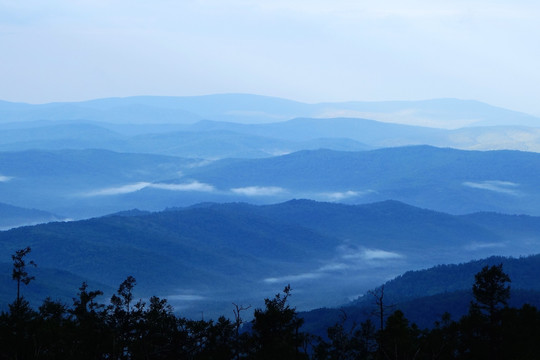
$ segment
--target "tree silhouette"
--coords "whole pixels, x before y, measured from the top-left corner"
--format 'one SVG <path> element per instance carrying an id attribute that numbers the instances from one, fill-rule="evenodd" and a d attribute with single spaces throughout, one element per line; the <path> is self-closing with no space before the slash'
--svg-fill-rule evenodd
<path id="1" fill-rule="evenodd" d="M 272 299 L 265 299 L 265 309 L 256 309 L 254 312 L 254 318 L 252 322 L 253 335 L 258 347 L 255 351 L 255 359 L 277 359 L 284 360 L 305 358 L 305 354 L 301 354 L 299 349 L 302 343 L 301 335 L 298 330 L 303 323 L 303 319 L 299 318 L 295 308 L 291 308 L 288 302 L 291 290 L 290 285 L 287 285 L 283 291 L 283 295 L 279 293 Z"/>
<path id="2" fill-rule="evenodd" d="M 483 267 L 481 271 L 475 275 L 475 282 L 472 288 L 474 299 L 471 305 L 469 322 L 470 321 L 474 333 L 478 334 L 470 338 L 476 337 L 476 340 L 470 343 L 475 343 L 473 349 L 477 350 L 476 358 L 481 359 L 487 355 L 489 359 L 495 360 L 500 358 L 500 350 L 502 339 L 502 310 L 507 306 L 507 302 L 510 297 L 510 287 L 507 283 L 511 282 L 509 276 L 503 272 L 502 264 L 497 265 Z"/>
<path id="3" fill-rule="evenodd" d="M 379 357 L 383 357 L 383 349 L 381 348 L 382 342 L 381 336 L 384 330 L 386 311 L 391 309 L 395 306 L 393 304 L 389 305 L 385 303 L 384 296 L 384 292 L 385 288 L 384 284 L 376 289 L 367 293 L 371 294 L 374 298 L 375 303 L 376 307 L 376 310 L 374 310 L 373 315 L 377 316 L 379 321 L 378 342 L 378 349 Z"/>
<path id="4" fill-rule="evenodd" d="M 400 310 L 397 310 L 387 318 L 386 325 L 381 334 L 381 346 L 383 357 L 384 359 L 393 360 L 403 360 L 416 359 L 421 350 L 420 337 L 420 332 L 415 324 L 410 325 L 408 320 Z"/>
<path id="5" fill-rule="evenodd" d="M 348 318 L 345 311 L 341 309 L 342 315 L 341 320 L 333 325 L 327 328 L 327 334 L 328 342 L 321 338 L 318 339 L 318 343 L 314 350 L 314 355 L 313 359 L 320 360 L 351 360 L 369 358 L 367 357 L 377 349 L 372 345 L 376 344 L 375 328 L 371 320 L 367 320 L 358 327 L 355 321 L 349 326 L 347 323 Z"/>
<path id="6" fill-rule="evenodd" d="M 133 344 L 137 337 L 136 326 L 143 315 L 145 304 L 141 301 L 137 302 L 134 306 L 130 306 L 133 300 L 133 290 L 137 280 L 132 276 L 128 276 L 120 285 L 117 294 L 113 295 L 110 300 L 112 306 L 109 318 L 110 326 L 114 329 L 113 344 L 113 357 L 119 359 L 129 359 Z"/>
<path id="7" fill-rule="evenodd" d="M 498 312 L 502 307 L 507 306 L 507 302 L 510 297 L 510 287 L 507 283 L 511 282 L 509 276 L 503 272 L 502 264 L 485 267 L 480 272 L 475 275 L 475 282 L 472 288 L 474 299 L 473 306 L 487 314 L 491 322 L 495 321 L 495 318 Z"/>
<path id="8" fill-rule="evenodd" d="M 77 298 L 73 298 L 73 306 L 69 311 L 73 324 L 74 339 L 71 343 L 71 358 L 86 359 L 92 359 L 99 358 L 99 354 L 104 351 L 105 347 L 110 344 L 107 340 L 111 337 L 111 332 L 105 323 L 107 309 L 105 309 L 105 305 L 98 302 L 96 298 L 104 294 L 101 290 L 96 290 L 90 291 L 86 282 L 83 282 L 79 290 Z"/>
<path id="9" fill-rule="evenodd" d="M 241 312 L 250 309 L 251 305 L 246 306 L 240 305 L 233 303 L 234 307 L 233 311 L 234 315 L 235 341 L 234 340 L 235 359 L 239 359 L 241 355 L 242 351 L 241 347 L 242 343 L 241 338 L 240 329 L 243 323 L 241 316 Z"/>
<path id="10" fill-rule="evenodd" d="M 30 253 L 32 248 L 26 246 L 26 248 L 18 250 L 11 256 L 13 261 L 12 279 L 17 281 L 17 291 L 16 302 L 19 303 L 21 299 L 20 292 L 20 286 L 21 282 L 27 286 L 35 277 L 29 276 L 26 270 L 26 263 L 24 257 Z M 34 261 L 28 261 L 28 265 L 37 266 Z"/>

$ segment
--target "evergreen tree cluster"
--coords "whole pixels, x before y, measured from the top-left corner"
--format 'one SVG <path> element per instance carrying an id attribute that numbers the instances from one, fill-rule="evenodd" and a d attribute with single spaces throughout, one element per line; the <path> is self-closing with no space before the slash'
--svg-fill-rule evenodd
<path id="1" fill-rule="evenodd" d="M 345 312 L 342 320 L 329 328 L 325 337 L 315 336 L 302 331 L 303 320 L 288 302 L 291 292 L 290 285 L 273 298 L 265 299 L 265 307 L 253 310 L 253 321 L 244 324 L 241 312 L 250 308 L 234 304 L 234 320 L 221 317 L 216 320 L 192 320 L 175 315 L 167 300 L 152 296 L 147 303 L 132 297 L 137 280 L 131 276 L 121 283 L 116 294 L 111 297 L 109 304 L 103 304 L 97 300 L 103 293 L 98 290 L 90 290 L 84 282 L 70 306 L 47 298 L 38 309 L 32 309 L 18 289 L 16 298 L 7 311 L 0 314 L 0 359 L 145 359 L 211 359 L 342 360 L 477 359 L 540 359 L 540 310 L 527 304 L 519 308 L 510 308 L 507 304 L 510 294 L 510 278 L 503 272 L 502 265 L 485 266 L 476 276 L 472 286 L 474 297 L 467 315 L 454 322 L 447 312 L 431 329 L 420 329 L 409 321 L 401 310 L 396 310 L 377 325 L 371 320 L 348 326 Z M 13 256 L 14 263 L 13 280 L 27 284 L 33 279 L 26 273 L 24 257 L 31 251 L 27 248 Z M 383 309 L 381 294 L 379 308 Z"/>
<path id="2" fill-rule="evenodd" d="M 132 292 L 136 282 L 133 277 L 128 277 L 120 286 L 116 294 L 111 297 L 110 304 L 106 305 L 96 301 L 102 292 L 89 290 L 87 284 L 83 283 L 71 307 L 47 298 L 36 312 L 22 296 L 9 305 L 9 311 L 0 314 L 0 359 L 194 359 L 307 359 L 303 333 L 299 331 L 302 321 L 297 315 L 296 310 L 286 303 L 291 289 L 287 286 L 282 294 L 277 294 L 274 299 L 267 299 L 265 309 L 255 309 L 254 319 L 250 324 L 250 331 L 245 331 L 239 311 L 234 322 L 222 316 L 216 320 L 194 320 L 176 316 L 165 298 L 151 297 L 147 304 L 141 300 L 134 302 Z"/>

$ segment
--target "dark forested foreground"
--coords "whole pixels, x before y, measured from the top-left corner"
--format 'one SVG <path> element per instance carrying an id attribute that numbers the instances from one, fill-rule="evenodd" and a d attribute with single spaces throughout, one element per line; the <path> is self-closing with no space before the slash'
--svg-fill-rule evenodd
<path id="1" fill-rule="evenodd" d="M 235 317 L 231 320 L 221 316 L 218 320 L 192 320 L 176 316 L 166 299 L 151 297 L 149 302 L 135 301 L 132 292 L 137 281 L 131 276 L 122 283 L 108 305 L 99 302 L 100 290 L 90 290 L 84 282 L 71 306 L 47 298 L 36 312 L 21 295 L 21 287 L 34 279 L 26 272 L 26 267 L 35 264 L 24 260 L 31 248 L 18 250 L 13 256 L 12 278 L 17 282 L 16 300 L 0 316 L 0 359 L 279 359 L 482 359 L 527 359 L 540 358 L 540 313 L 534 306 L 526 305 L 518 309 L 506 306 L 510 295 L 510 279 L 500 265 L 485 266 L 476 276 L 472 288 L 474 297 L 467 315 L 454 322 L 447 313 L 431 328 L 422 330 L 407 320 L 402 312 L 398 310 L 387 316 L 382 292 L 375 303 L 377 310 L 373 318 L 351 327 L 345 325 L 346 313 L 342 321 L 328 328 L 325 338 L 302 332 L 303 321 L 288 301 L 292 291 L 289 286 L 273 298 L 265 299 L 265 307 L 254 311 L 252 321 L 244 323 L 241 318 L 250 310 L 248 306 L 233 304 Z"/>

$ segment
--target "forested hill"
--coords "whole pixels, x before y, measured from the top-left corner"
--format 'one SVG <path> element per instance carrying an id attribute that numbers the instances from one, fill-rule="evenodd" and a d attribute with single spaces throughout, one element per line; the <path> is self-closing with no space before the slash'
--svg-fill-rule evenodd
<path id="1" fill-rule="evenodd" d="M 409 271 L 367 292 L 353 301 L 338 308 L 328 309 L 318 309 L 301 314 L 306 320 L 306 326 L 310 331 L 318 333 L 342 319 L 343 313 L 347 314 L 349 324 L 362 322 L 368 319 L 377 320 L 375 314 L 380 310 L 376 302 L 382 298 L 383 305 L 387 315 L 398 309 L 402 311 L 408 319 L 421 327 L 433 327 L 436 321 L 440 321 L 443 314 L 447 312 L 456 320 L 467 313 L 473 299 L 472 286 L 475 281 L 475 275 L 485 266 L 503 265 L 504 272 L 508 274 L 510 278 L 511 295 L 509 301 L 509 306 L 520 307 L 526 303 L 540 307 L 540 280 L 537 275 L 540 271 L 540 254 L 517 258 L 495 256 L 463 263 L 439 265 L 425 270 Z"/>
<path id="2" fill-rule="evenodd" d="M 71 278 L 66 284 L 73 284 L 75 279 L 82 279 L 114 288 L 130 274 L 139 282 L 136 290 L 140 296 L 156 295 L 168 297 L 179 310 L 190 314 L 230 312 L 230 302 L 255 302 L 289 284 L 296 290 L 294 300 L 300 309 L 337 305 L 408 270 L 425 268 L 444 263 L 458 263 L 493 255 L 524 255 L 538 253 L 540 222 L 538 217 L 483 214 L 457 216 L 416 208 L 393 200 L 365 205 L 348 205 L 301 200 L 295 200 L 279 204 L 258 206 L 241 203 L 207 204 L 153 213 L 135 211 L 81 221 L 62 222 L 18 228 L 0 233 L 1 262 L 10 263 L 10 253 L 30 245 L 32 258 L 39 266 L 31 271 L 53 269 L 68 272 Z M 34 285 L 47 286 L 47 279 L 36 272 L 36 281 L 25 289 L 30 296 Z M 3 300 L 12 296 L 13 285 L 4 284 Z M 62 294 L 77 292 L 73 289 L 63 289 Z M 502 223 L 506 231 L 499 231 Z"/>

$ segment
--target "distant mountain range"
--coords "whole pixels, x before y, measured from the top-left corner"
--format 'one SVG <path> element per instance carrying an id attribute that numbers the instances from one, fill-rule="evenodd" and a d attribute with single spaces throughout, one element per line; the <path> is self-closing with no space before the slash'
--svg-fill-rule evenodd
<path id="1" fill-rule="evenodd" d="M 499 151 L 479 152 L 418 146 L 414 147 L 391 148 L 361 152 L 305 151 L 277 157 L 253 160 L 227 160 L 215 162 L 203 167 L 192 169 L 185 174 L 203 183 L 211 184 L 221 190 L 236 189 L 237 193 L 244 193 L 247 198 L 264 197 L 266 188 L 282 198 L 292 197 L 307 198 L 319 200 L 335 200 L 359 203 L 393 199 L 419 206 L 458 214 L 480 211 L 496 211 L 510 213 L 540 214 L 538 206 L 540 202 L 537 179 L 532 175 L 540 172 L 540 154 L 512 151 Z"/>
<path id="2" fill-rule="evenodd" d="M 139 97 L 103 99 L 74 103 L 56 103 L 37 105 L 0 102 L 0 151 L 79 149 L 99 148 L 119 152 L 147 153 L 211 159 L 221 158 L 259 158 L 305 150 L 328 149 L 350 151 L 410 145 L 427 145 L 475 150 L 512 149 L 526 151 L 540 151 L 540 118 L 472 101 L 449 99 L 403 102 L 361 102 L 306 104 L 282 99 L 250 95 L 229 94 L 194 97 Z"/>
<path id="3" fill-rule="evenodd" d="M 54 103 L 35 105 L 20 103 L 0 102 L 0 118 L 2 123 L 26 121 L 49 120 L 74 120 L 81 119 L 104 122 L 137 124 L 144 123 L 162 124 L 169 123 L 193 123 L 202 119 L 252 124 L 284 121 L 300 117 L 331 118 L 341 117 L 366 118 L 385 122 L 443 128 L 458 128 L 466 126 L 498 126 L 503 125 L 526 126 L 539 126 L 539 119 L 526 114 L 492 106 L 477 101 L 453 99 L 440 99 L 417 101 L 344 102 L 309 104 L 278 98 L 246 94 L 220 94 L 216 95 L 179 97 L 140 96 L 121 98 L 110 98 L 68 103 Z"/>
<path id="4" fill-rule="evenodd" d="M 0 135 L 0 150 L 5 151 L 81 149 L 102 149 L 120 152 L 144 153 L 213 159 L 232 157 L 258 158 L 307 149 L 327 148 L 352 151 L 372 148 L 355 140 L 345 138 L 317 137 L 302 139 L 287 139 L 227 130 L 225 126 L 221 129 L 198 130 L 199 126 L 112 126 L 108 124 L 74 121 L 69 123 L 34 123 L 33 127 L 26 123 L 23 128 L 5 128 Z"/>
<path id="5" fill-rule="evenodd" d="M 421 209 L 393 201 L 356 206 L 299 200 L 274 205 L 258 206 L 241 203 L 219 204 L 206 204 L 154 213 L 129 212 L 88 220 L 22 227 L 0 233 L 0 263 L 10 263 L 9 255 L 19 248 L 31 245 L 32 251 L 30 258 L 36 261 L 39 269 L 58 269 L 57 278 L 67 277 L 66 287 L 73 287 L 74 279 L 81 279 L 113 289 L 130 274 L 138 280 L 137 296 L 158 295 L 168 297 L 178 310 L 194 316 L 201 311 L 211 314 L 231 312 L 230 302 L 244 302 L 259 305 L 263 298 L 278 292 L 287 282 L 295 289 L 294 302 L 301 309 L 342 304 L 408 269 L 419 269 L 443 263 L 463 262 L 495 254 L 519 256 L 537 253 L 540 246 L 540 217 L 487 214 L 457 216 Z M 50 277 L 39 278 L 37 273 L 35 283 L 25 287 L 24 293 L 32 293 L 34 285 L 47 290 Z M 5 278 L 2 298 L 9 298 L 13 288 Z M 76 288 L 51 291 L 53 296 L 77 292 Z"/>
<path id="6" fill-rule="evenodd" d="M 157 211 L 170 207 L 186 206 L 202 202 L 249 202 L 259 204 L 277 203 L 296 198 L 357 204 L 388 200 L 398 200 L 415 206 L 457 214 L 487 211 L 515 214 L 540 215 L 540 179 L 533 174 L 540 173 L 540 154 L 514 151 L 466 151 L 418 146 L 352 152 L 323 150 L 298 152 L 286 155 L 259 159 L 228 159 L 213 161 L 158 155 L 113 152 L 102 150 L 73 150 L 0 152 L 0 193 L 2 202 L 23 208 L 38 209 L 73 219 L 88 218 L 136 208 L 143 210 Z"/>
<path id="7" fill-rule="evenodd" d="M 540 118 L 472 101 L 452 99 L 400 102 L 356 102 L 311 104 L 254 95 L 228 94 L 190 97 L 137 97 L 101 99 L 76 103 L 26 104 L 0 101 L 0 225 L 0 237 L 0 267 L 3 271 L 0 301 L 5 305 L 13 295 L 9 255 L 21 247 L 32 246 L 31 256 L 38 264 L 35 281 L 24 290 L 34 305 L 47 293 L 69 303 L 83 280 L 110 294 L 128 274 L 138 278 L 137 296 L 167 296 L 179 311 L 197 317 L 203 310 L 215 315 L 230 312 L 232 301 L 256 305 L 291 282 L 295 303 L 301 309 L 342 304 L 403 272 L 444 263 L 464 262 L 493 255 L 506 256 L 530 255 L 540 252 L 540 169 Z M 442 297 L 441 292 L 427 290 L 415 294 L 415 302 L 420 296 Z M 446 290 L 456 298 L 465 290 L 461 287 Z M 389 290 L 400 286 L 387 283 Z"/>

